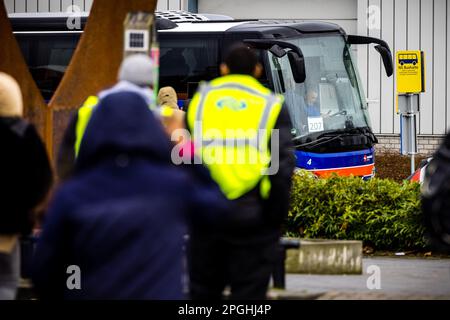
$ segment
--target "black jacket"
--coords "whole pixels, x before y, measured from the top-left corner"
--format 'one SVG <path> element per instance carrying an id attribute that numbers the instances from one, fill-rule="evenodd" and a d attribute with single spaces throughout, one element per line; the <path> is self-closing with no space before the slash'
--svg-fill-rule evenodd
<path id="1" fill-rule="evenodd" d="M 292 136 L 291 132 L 292 126 L 289 114 L 285 104 L 282 108 L 274 128 L 279 130 L 279 171 L 274 175 L 270 176 L 271 186 L 270 197 L 266 200 L 262 199 L 259 189 L 260 185 L 237 200 L 232 201 L 233 210 L 229 217 L 228 222 L 223 224 L 223 235 L 228 242 L 248 244 L 277 241 L 280 235 L 281 225 L 288 213 L 289 207 L 289 199 L 293 172 L 295 167 L 294 149 L 292 141 Z M 274 144 L 271 140 L 270 147 Z"/>
<path id="2" fill-rule="evenodd" d="M 43 200 L 50 188 L 52 181 L 52 174 L 46 150 L 34 126 L 19 118 L 0 118 L 0 144 L 2 149 L 0 159 L 0 234 L 14 234 L 19 233 L 26 234 L 30 232 L 32 225 L 31 211 Z"/>
<path id="3" fill-rule="evenodd" d="M 284 104 L 276 123 L 275 128 L 279 130 L 279 171 L 274 175 L 270 176 L 271 186 L 270 197 L 266 200 L 262 199 L 259 189 L 260 186 L 233 202 L 237 207 L 235 214 L 231 216 L 231 222 L 229 230 L 226 234 L 230 236 L 228 240 L 234 242 L 257 242 L 276 241 L 280 236 L 280 229 L 282 223 L 287 216 L 289 208 L 289 199 L 292 177 L 295 166 L 291 129 L 292 128 L 289 114 Z M 270 145 L 274 144 L 271 140 Z"/>

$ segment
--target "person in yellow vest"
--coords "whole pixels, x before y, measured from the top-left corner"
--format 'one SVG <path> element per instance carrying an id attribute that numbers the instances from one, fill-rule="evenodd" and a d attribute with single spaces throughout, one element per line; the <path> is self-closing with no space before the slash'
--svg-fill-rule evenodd
<path id="1" fill-rule="evenodd" d="M 242 44 L 236 44 L 230 50 L 220 68 L 222 76 L 208 83 L 202 83 L 192 100 L 187 112 L 187 127 L 191 134 L 194 142 L 196 155 L 209 170 L 211 175 L 229 201 L 234 210 L 220 230 L 192 229 L 190 236 L 189 251 L 190 293 L 192 299 L 221 299 L 224 287 L 229 286 L 231 291 L 231 299 L 265 299 L 274 264 L 281 231 L 281 225 L 288 212 L 291 179 L 295 165 L 292 147 L 291 124 L 282 96 L 274 94 L 257 80 L 263 71 L 255 52 Z"/>
<path id="2" fill-rule="evenodd" d="M 60 180 L 66 180 L 71 176 L 84 134 L 92 114 L 100 100 L 111 94 L 119 92 L 134 92 L 140 94 L 149 106 L 154 109 L 157 114 L 160 115 L 159 110 L 156 110 L 156 103 L 153 90 L 154 76 L 153 70 L 154 66 L 153 62 L 150 57 L 144 54 L 135 54 L 125 58 L 120 67 L 118 75 L 118 83 L 111 88 L 102 91 L 96 96 L 89 96 L 84 103 L 77 111 L 70 121 L 62 141 L 57 160 L 57 173 Z"/>

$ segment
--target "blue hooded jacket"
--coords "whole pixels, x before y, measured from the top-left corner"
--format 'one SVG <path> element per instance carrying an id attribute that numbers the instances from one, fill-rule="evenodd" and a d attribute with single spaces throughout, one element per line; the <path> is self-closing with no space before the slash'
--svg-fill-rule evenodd
<path id="1" fill-rule="evenodd" d="M 184 274 L 183 238 L 188 224 L 207 226 L 211 223 L 220 222 L 220 217 L 226 213 L 228 203 L 210 178 L 206 169 L 199 166 L 187 169 L 173 165 L 170 158 L 172 146 L 162 127 L 141 97 L 134 93 L 127 92 L 112 94 L 102 99 L 92 116 L 85 133 L 78 157 L 75 176 L 59 189 L 52 202 L 35 255 L 33 280 L 38 293 L 42 298 L 91 299 L 184 299 L 182 281 Z M 69 290 L 67 284 L 77 285 L 76 269 L 68 269 L 69 265 L 79 267 L 81 289 Z"/>

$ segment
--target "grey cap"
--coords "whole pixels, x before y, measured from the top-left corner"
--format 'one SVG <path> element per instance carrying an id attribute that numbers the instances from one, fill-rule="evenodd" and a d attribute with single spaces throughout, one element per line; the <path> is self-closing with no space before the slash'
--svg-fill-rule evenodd
<path id="1" fill-rule="evenodd" d="M 136 85 L 141 86 L 151 86 L 154 84 L 153 69 L 154 65 L 152 59 L 148 56 L 144 54 L 135 54 L 129 56 L 124 59 L 120 67 L 118 77 L 120 81 L 128 81 Z"/>

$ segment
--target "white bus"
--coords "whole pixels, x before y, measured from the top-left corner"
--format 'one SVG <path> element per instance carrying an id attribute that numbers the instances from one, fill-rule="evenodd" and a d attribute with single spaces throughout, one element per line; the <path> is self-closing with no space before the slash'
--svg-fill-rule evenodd
<path id="1" fill-rule="evenodd" d="M 161 49 L 160 86 L 174 86 L 182 102 L 190 100 L 200 81 L 209 80 L 219 76 L 219 65 L 222 60 L 224 50 L 238 40 L 256 48 L 265 71 L 260 81 L 266 86 L 276 92 L 284 95 L 292 122 L 292 137 L 296 147 L 297 167 L 311 171 L 320 176 L 326 176 L 333 172 L 343 175 L 356 175 L 367 179 L 373 177 L 375 168 L 374 145 L 378 141 L 372 132 L 365 97 L 351 49 L 352 45 L 375 43 L 377 52 L 381 53 L 388 77 L 393 73 L 391 52 L 386 42 L 375 38 L 347 35 L 339 25 L 320 22 L 294 22 L 250 20 L 242 21 L 234 20 L 228 17 L 165 13 L 158 13 L 158 36 Z M 83 30 L 68 30 L 66 24 L 67 17 L 60 14 L 47 15 L 37 14 L 33 16 L 27 15 L 10 15 L 15 34 L 33 76 L 46 100 L 50 99 L 57 87 L 76 47 Z M 312 101 L 318 109 L 316 114 L 309 114 L 308 105 Z M 83 29 L 88 17 L 83 15 L 80 22 Z"/>

